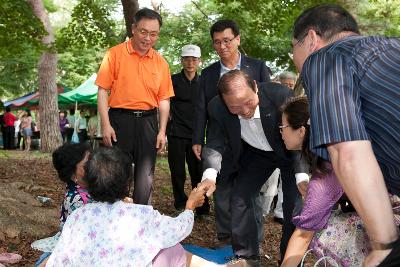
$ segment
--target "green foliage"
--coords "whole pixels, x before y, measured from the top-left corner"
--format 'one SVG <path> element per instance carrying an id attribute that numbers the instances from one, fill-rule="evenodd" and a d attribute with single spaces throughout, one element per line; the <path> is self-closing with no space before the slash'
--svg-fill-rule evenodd
<path id="1" fill-rule="evenodd" d="M 57 11 L 58 9 L 56 5 L 54 4 L 53 0 L 43 0 L 43 2 L 44 6 L 48 13 L 53 13 Z"/>
<path id="2" fill-rule="evenodd" d="M 95 49 L 75 49 L 73 50 L 67 51 L 59 55 L 57 82 L 62 84 L 70 88 L 74 88 L 83 83 L 89 77 L 94 73 L 98 73 L 97 72 L 105 51 L 99 51 Z"/>
<path id="3" fill-rule="evenodd" d="M 34 15 L 31 8 L 25 0 L 12 0 L 8 1 L 0 1 L 0 9 L 2 14 L 0 17 L 0 95 L 11 97 L 18 94 L 29 92 L 36 82 L 37 78 L 36 64 L 42 47 L 40 41 L 45 32 L 43 25 L 39 19 Z"/>
<path id="4" fill-rule="evenodd" d="M 179 14 L 174 14 L 162 12 L 163 24 L 158 42 L 156 47 L 163 55 L 170 64 L 171 72 L 174 73 L 179 72 L 181 68 L 180 61 L 180 53 L 183 46 L 187 44 L 193 44 L 197 45 L 201 48 L 203 65 L 204 67 L 217 58 L 212 47 L 211 39 L 209 33 L 209 29 L 213 22 L 209 15 L 213 14 L 209 11 L 217 9 L 215 5 L 212 1 L 199 0 L 201 1 L 197 1 L 197 6 L 192 3 L 187 4 Z M 203 14 L 204 11 L 208 13 Z"/>
<path id="5" fill-rule="evenodd" d="M 275 63 L 280 67 L 294 69 L 291 57 L 291 36 L 293 23 L 300 13 L 307 8 L 321 3 L 321 1 L 311 0 L 271 0 L 267 1 L 237 0 L 215 0 L 218 5 L 218 10 L 224 18 L 234 19 L 239 25 L 241 32 L 241 48 L 247 55 Z M 336 2 L 334 1 L 324 1 L 327 2 Z"/>
<path id="6" fill-rule="evenodd" d="M 110 17 L 111 11 L 96 2 L 92 0 L 81 0 L 74 8 L 71 16 L 72 18 L 71 22 L 57 34 L 57 45 L 60 50 L 72 48 L 73 49 L 80 49 L 94 47 L 107 47 L 115 45 L 119 40 L 118 36 L 115 34 L 116 24 Z"/>
<path id="7" fill-rule="evenodd" d="M 400 0 L 363 0 L 359 2 L 358 7 L 355 11 L 357 15 L 357 19 L 359 23 L 363 34 L 370 35 L 383 35 L 387 36 L 400 37 Z"/>

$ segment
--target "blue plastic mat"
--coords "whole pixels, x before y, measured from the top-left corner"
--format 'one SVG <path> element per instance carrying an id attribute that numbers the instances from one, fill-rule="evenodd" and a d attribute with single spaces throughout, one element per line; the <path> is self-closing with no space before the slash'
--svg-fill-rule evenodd
<path id="1" fill-rule="evenodd" d="M 189 252 L 193 254 L 201 257 L 207 260 L 214 262 L 214 263 L 223 264 L 228 262 L 230 257 L 231 257 L 235 254 L 233 254 L 232 246 L 227 246 L 220 248 L 216 249 L 212 249 L 200 247 L 195 245 L 187 244 L 183 244 L 183 247 Z"/>

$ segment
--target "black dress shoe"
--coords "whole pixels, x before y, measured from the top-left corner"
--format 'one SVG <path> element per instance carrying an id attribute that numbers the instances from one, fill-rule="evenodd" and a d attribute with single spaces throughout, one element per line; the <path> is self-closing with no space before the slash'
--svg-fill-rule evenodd
<path id="1" fill-rule="evenodd" d="M 278 223 L 281 224 L 283 224 L 284 220 L 283 218 L 276 217 L 274 216 L 273 220 Z"/>

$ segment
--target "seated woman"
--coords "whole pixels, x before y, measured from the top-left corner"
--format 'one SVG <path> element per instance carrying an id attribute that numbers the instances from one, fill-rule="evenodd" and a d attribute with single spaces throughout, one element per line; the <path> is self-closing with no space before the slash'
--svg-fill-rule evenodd
<path id="1" fill-rule="evenodd" d="M 340 266 L 361 266 L 370 249 L 368 237 L 359 216 L 355 213 L 344 213 L 338 210 L 332 213 L 333 208 L 342 196 L 344 192 L 336 176 L 330 163 L 325 161 L 311 153 L 308 148 L 309 132 L 310 127 L 309 122 L 309 111 L 307 97 L 299 97 L 291 100 L 283 107 L 281 133 L 285 144 L 288 150 L 302 150 L 305 157 L 307 158 L 312 170 L 312 177 L 309 183 L 305 196 L 304 205 L 300 214 L 292 219 L 296 229 L 292 235 L 290 240 L 281 266 L 287 267 L 299 265 L 309 246 L 316 252 L 320 252 L 318 256 L 328 256 L 334 260 Z"/>
<path id="2" fill-rule="evenodd" d="M 52 155 L 53 165 L 58 174 L 58 178 L 66 184 L 66 190 L 60 210 L 60 231 L 55 236 L 35 241 L 32 245 L 32 248 L 40 250 L 44 252 L 51 252 L 54 248 L 57 242 L 64 224 L 68 216 L 75 210 L 92 201 L 90 196 L 86 188 L 86 183 L 82 180 L 85 173 L 84 168 L 90 153 L 90 146 L 87 144 L 73 144 L 67 143 L 55 150 Z"/>
<path id="3" fill-rule="evenodd" d="M 205 188 L 195 188 L 190 194 L 186 204 L 186 210 L 175 218 L 163 215 L 150 206 L 134 204 L 131 199 L 127 199 L 133 179 L 131 162 L 126 154 L 115 148 L 101 148 L 91 154 L 85 168 L 86 174 L 85 179 L 90 194 L 96 202 L 88 204 L 73 212 L 68 218 L 64 226 L 60 239 L 48 260 L 46 266 L 141 266 L 145 267 L 152 266 L 166 267 L 201 266 L 221 266 L 206 261 L 192 255 L 187 255 L 179 243 L 191 233 L 194 221 L 193 210 L 204 203 Z M 231 266 L 243 266 L 239 263 Z"/>

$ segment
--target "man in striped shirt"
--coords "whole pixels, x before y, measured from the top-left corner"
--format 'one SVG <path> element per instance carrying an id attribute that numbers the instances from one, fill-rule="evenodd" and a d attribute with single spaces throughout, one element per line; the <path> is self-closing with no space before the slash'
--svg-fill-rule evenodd
<path id="1" fill-rule="evenodd" d="M 342 186 L 364 222 L 370 238 L 373 250 L 366 260 L 365 266 L 400 266 L 400 242 L 393 218 L 393 214 L 387 191 L 400 196 L 400 40 L 396 38 L 389 38 L 373 36 L 367 37 L 360 35 L 356 21 L 345 9 L 336 5 L 320 5 L 306 10 L 295 21 L 293 38 L 292 42 L 294 63 L 299 71 L 310 102 L 311 122 L 310 149 L 316 154 L 331 162 Z"/>

